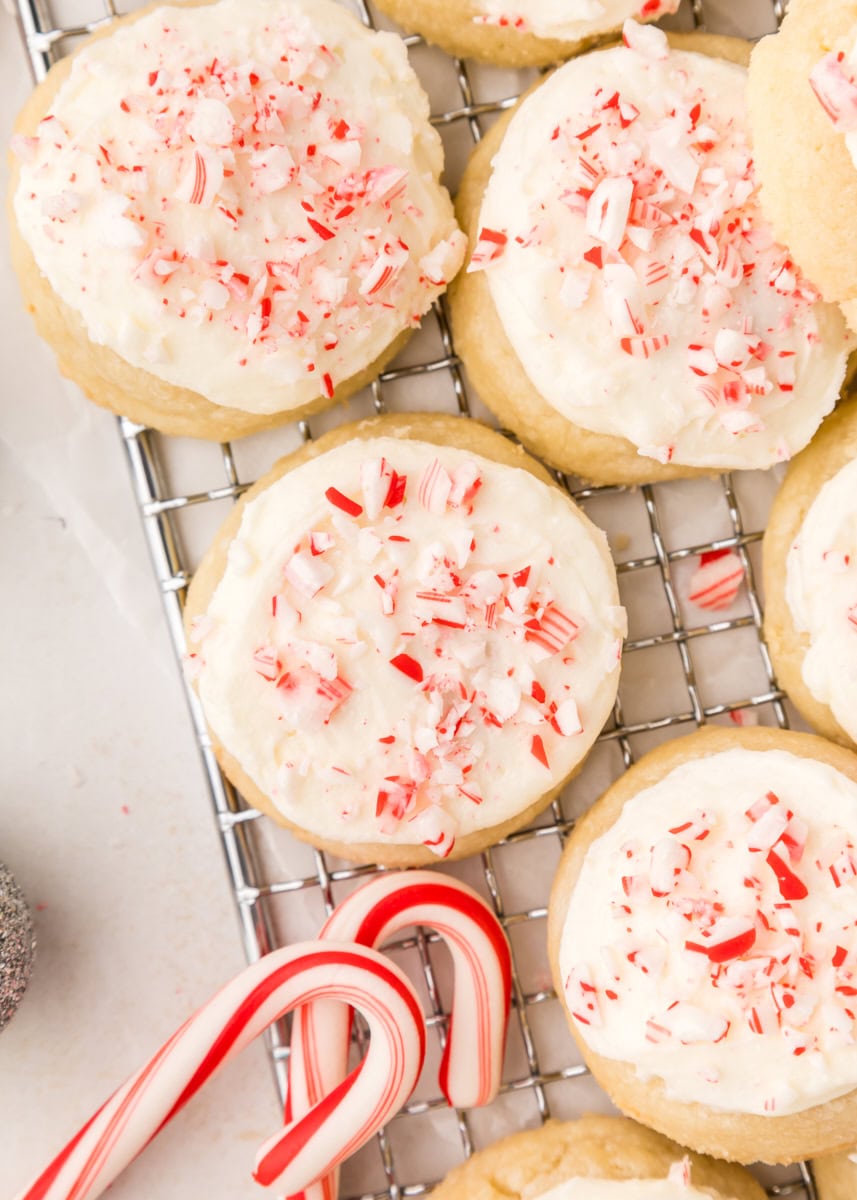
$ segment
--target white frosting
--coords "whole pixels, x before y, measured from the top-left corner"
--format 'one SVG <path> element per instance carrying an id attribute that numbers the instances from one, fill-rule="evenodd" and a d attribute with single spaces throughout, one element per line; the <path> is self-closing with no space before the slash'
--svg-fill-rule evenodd
<path id="1" fill-rule="evenodd" d="M 213 6 L 159 9 L 84 49 L 34 138 L 16 141 L 23 166 L 14 204 L 18 225 L 50 285 L 82 318 L 91 339 L 168 382 L 199 392 L 216 404 L 262 413 L 295 408 L 325 394 L 373 361 L 402 330 L 416 323 L 455 272 L 465 248 L 446 191 L 436 182 L 442 168 L 442 143 L 428 123 L 428 103 L 397 36 L 371 33 L 339 5 L 327 0 L 224 0 Z"/>
<path id="2" fill-rule="evenodd" d="M 677 10 L 680 0 L 517 0 L 484 0 L 479 6 L 480 13 L 475 20 L 549 38 L 576 40 L 618 28 L 627 17 L 654 19 Z"/>
<path id="3" fill-rule="evenodd" d="M 556 410 L 585 430 L 627 438 L 647 457 L 699 467 L 766 467 L 803 447 L 834 403 L 846 369 L 845 326 L 837 308 L 823 304 L 773 237 L 759 211 L 747 139 L 744 68 L 700 55 L 668 51 L 661 30 L 627 23 L 626 36 L 637 49 L 618 47 L 571 60 L 526 100 L 513 119 L 497 152 L 480 215 L 480 232 L 470 269 L 485 268 L 490 292 L 507 335 L 534 387 Z"/>
<path id="4" fill-rule="evenodd" d="M 448 853 L 456 836 L 497 824 L 526 808 L 559 782 L 585 754 L 609 713 L 615 696 L 624 619 L 603 535 L 584 525 L 563 495 L 523 472 L 453 449 L 410 440 L 380 438 L 348 443 L 292 470 L 248 504 L 225 571 L 200 627 L 199 659 L 192 660 L 205 713 L 215 735 L 288 819 L 317 835 L 343 842 L 431 843 L 438 853 Z M 393 471 L 407 478 L 404 500 L 382 508 Z M 362 508 L 352 517 L 325 498 L 331 486 Z"/>
<path id="5" fill-rule="evenodd" d="M 829 707 L 837 721 L 853 740 L 857 741 L 857 461 L 852 461 L 824 484 L 811 504 L 787 557 L 785 595 L 795 629 L 808 637 L 808 646 L 801 667 L 803 679 L 814 698 Z"/>
<path id="6" fill-rule="evenodd" d="M 850 1092 L 857 1084 L 857 1045 L 854 1016 L 857 992 L 857 784 L 827 764 L 785 752 L 733 749 L 683 764 L 627 802 L 615 824 L 588 849 L 561 937 L 560 964 L 566 999 L 580 1035 L 597 1054 L 633 1064 L 641 1078 L 658 1077 L 671 1098 L 729 1111 L 776 1115 L 798 1112 Z"/>
<path id="7" fill-rule="evenodd" d="M 717 1195 L 718 1200 L 726 1200 L 708 1189 L 701 1190 L 678 1181 L 669 1179 L 642 1179 L 610 1180 L 594 1178 L 575 1177 L 567 1180 L 537 1197 L 533 1200 L 711 1200 Z"/>

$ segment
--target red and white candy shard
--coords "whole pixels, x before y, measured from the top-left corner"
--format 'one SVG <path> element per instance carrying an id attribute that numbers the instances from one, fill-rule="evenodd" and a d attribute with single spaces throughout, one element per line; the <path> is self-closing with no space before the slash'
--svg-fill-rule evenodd
<path id="1" fill-rule="evenodd" d="M 574 41 L 616 30 L 628 16 L 644 20 L 655 20 L 678 9 L 680 0 L 576 0 L 571 4 L 562 0 L 490 0 L 478 0 L 474 22 L 520 33 L 532 34 L 538 37 Z"/>
<path id="2" fill-rule="evenodd" d="M 810 84 L 819 102 L 837 130 L 844 133 L 857 133 L 857 72 L 844 53 L 831 51 L 816 64 L 809 77 Z"/>
<path id="3" fill-rule="evenodd" d="M 624 618 L 603 536 L 586 524 L 561 493 L 521 471 L 454 449 L 406 439 L 378 438 L 340 446 L 286 474 L 247 506 L 233 549 L 240 547 L 238 570 L 230 561 L 208 608 L 207 632 L 194 647 L 200 699 L 215 735 L 286 817 L 316 836 L 347 843 L 423 844 L 441 858 L 452 852 L 456 839 L 512 818 L 557 785 L 586 753 L 609 713 L 615 695 Z"/>
<path id="4" fill-rule="evenodd" d="M 846 369 L 846 329 L 836 306 L 826 305 L 773 236 L 759 209 L 745 110 L 746 71 L 708 56 L 670 50 L 662 30 L 626 21 L 623 46 L 579 56 L 562 67 L 521 104 L 494 158 L 468 270 L 484 270 L 491 296 L 513 348 L 537 391 L 556 410 L 582 428 L 631 440 L 641 454 L 662 462 L 700 467 L 767 467 L 804 447 L 835 401 Z M 836 111 L 851 111 L 841 96 Z"/>
<path id="5" fill-rule="evenodd" d="M 736 599 L 744 577 L 744 567 L 738 554 L 733 550 L 727 548 L 703 552 L 699 557 L 697 567 L 690 579 L 688 590 L 688 598 L 691 604 L 705 610 L 718 611 L 729 609 Z"/>
<path id="6" fill-rule="evenodd" d="M 828 707 L 844 731 L 857 743 L 857 462 L 851 461 L 826 482 L 810 504 L 786 561 L 786 599 L 794 627 L 803 637 L 806 648 L 801 665 L 803 680 L 814 698 Z"/>
<path id="7" fill-rule="evenodd" d="M 264 5 L 222 0 L 212 6 L 154 12 L 83 50 L 34 138 L 17 142 L 22 174 L 14 205 L 18 226 L 55 291 L 79 314 L 92 339 L 171 384 L 190 388 L 217 404 L 259 413 L 295 408 L 321 396 L 332 397 L 338 384 L 368 366 L 402 331 L 415 325 L 460 266 L 465 245 L 439 177 L 443 160 L 441 141 L 428 123 L 428 104 L 399 37 L 371 31 L 331 0 L 278 0 Z"/>
<path id="8" fill-rule="evenodd" d="M 454 986 L 451 1017 L 440 1072 L 440 1087 L 450 1104 L 464 1109 L 490 1103 L 499 1091 L 511 992 L 511 959 L 508 943 L 499 921 L 476 893 L 457 880 L 427 871 L 410 871 L 402 874 L 386 873 L 366 884 L 340 904 L 322 929 L 320 937 L 334 941 L 352 941 L 377 947 L 407 926 L 425 926 L 438 932 L 453 956 Z M 313 1108 L 319 1098 L 333 1090 L 346 1075 L 350 1040 L 351 1010 L 324 1000 L 303 1006 L 295 1016 L 290 1046 L 287 1121 Z M 304 1200 L 335 1200 L 338 1191 L 335 1172 L 304 1192 Z"/>
<path id="9" fill-rule="evenodd" d="M 561 939 L 560 960 L 566 1004 L 582 1038 L 598 1054 L 632 1063 L 642 1076 L 658 1076 L 671 1098 L 731 1111 L 780 1115 L 797 1112 L 851 1091 L 857 1084 L 857 783 L 825 763 L 784 752 L 735 748 L 684 763 L 627 802 L 613 826 L 589 847 L 571 900 Z"/>
<path id="10" fill-rule="evenodd" d="M 371 1034 L 365 1060 L 333 1089 L 259 1148 L 253 1177 L 265 1187 L 276 1185 L 283 1195 L 293 1195 L 315 1182 L 365 1143 L 406 1101 L 417 1081 L 425 1056 L 425 1034 L 422 1013 L 413 987 L 399 969 L 372 949 L 317 941 L 304 943 L 272 952 L 237 976 L 179 1029 L 140 1071 L 120 1087 L 17 1200 L 95 1200 L 223 1064 L 280 1016 L 313 999 L 323 998 L 354 1007 L 365 1017 Z"/>

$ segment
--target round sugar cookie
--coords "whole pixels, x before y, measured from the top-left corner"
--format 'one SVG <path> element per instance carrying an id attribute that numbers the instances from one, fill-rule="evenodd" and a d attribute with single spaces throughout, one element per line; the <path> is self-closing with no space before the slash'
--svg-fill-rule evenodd
<path id="1" fill-rule="evenodd" d="M 588 53 L 566 64 L 533 90 L 487 134 L 468 166 L 457 202 L 460 221 L 471 237 L 472 257 L 450 293 L 456 344 L 481 397 L 526 445 L 553 465 L 599 482 L 630 484 L 735 468 L 768 467 L 800 450 L 833 406 L 844 378 L 847 352 L 844 321 L 835 306 L 820 304 L 815 289 L 795 271 L 787 250 L 775 243 L 758 209 L 744 104 L 746 43 L 696 35 L 667 42 L 660 29 L 627 24 L 626 45 Z"/>
<path id="2" fill-rule="evenodd" d="M 852 1200 L 857 1193 L 857 1150 L 852 1149 L 851 1152 L 814 1159 L 811 1165 L 815 1182 L 818 1200 Z"/>
<path id="3" fill-rule="evenodd" d="M 762 40 L 754 49 L 750 63 L 748 98 L 762 206 L 778 237 L 789 246 L 799 264 L 829 301 L 839 301 L 852 329 L 857 330 L 857 65 L 857 4 L 852 0 L 792 0 L 779 32 Z"/>
<path id="4" fill-rule="evenodd" d="M 857 399 L 845 401 L 825 422 L 812 444 L 792 462 L 771 511 L 763 543 L 763 565 L 765 596 L 765 635 L 779 680 L 804 717 L 824 735 L 846 744 L 857 744 Z"/>
<path id="5" fill-rule="evenodd" d="M 544 66 L 575 54 L 594 40 L 619 29 L 626 18 L 651 21 L 677 10 L 678 0 L 582 0 L 378 0 L 377 6 L 405 29 L 419 34 L 452 55 L 510 67 Z"/>
<path id="6" fill-rule="evenodd" d="M 395 353 L 458 268 L 465 249 L 447 192 L 438 182 L 444 161 L 441 141 L 429 122 L 429 104 L 397 36 L 370 31 L 334 0 L 221 0 L 217 2 L 148 9 L 111 23 L 56 66 L 33 94 L 18 120 L 11 188 L 13 258 L 28 307 L 66 374 L 94 401 L 168 433 L 220 439 L 244 435 L 328 406 L 368 383 Z"/>
<path id="7" fill-rule="evenodd" d="M 857 756 L 818 737 L 759 727 L 734 731 L 709 728 L 662 746 L 644 757 L 607 791 L 574 829 L 556 877 L 550 901 L 548 938 L 555 983 L 578 1045 L 596 1078 L 623 1112 L 699 1151 L 742 1162 L 788 1162 L 852 1146 L 857 1122 L 857 1051 L 853 996 L 857 994 Z"/>
<path id="8" fill-rule="evenodd" d="M 478 423 L 431 414 L 381 417 L 336 430 L 283 460 L 247 494 L 227 521 L 191 584 L 186 611 L 191 671 L 222 766 L 249 801 L 305 839 L 346 859 L 405 866 L 474 853 L 524 824 L 547 804 L 579 766 L 610 713 L 616 693 L 625 619 L 605 538 L 522 449 Z"/>
<path id="9" fill-rule="evenodd" d="M 764 1189 L 743 1168 L 697 1155 L 644 1127 L 624 1118 L 586 1115 L 571 1122 L 550 1121 L 539 1129 L 514 1134 L 480 1151 L 456 1169 L 431 1193 L 432 1200 L 649 1200 L 764 1200 Z"/>

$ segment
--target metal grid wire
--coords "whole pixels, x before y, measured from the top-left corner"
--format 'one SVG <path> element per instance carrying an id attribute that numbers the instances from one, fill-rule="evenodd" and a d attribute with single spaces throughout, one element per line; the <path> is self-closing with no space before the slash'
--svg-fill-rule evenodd
<path id="1" fill-rule="evenodd" d="M 617 561 L 620 587 L 631 614 L 631 635 L 625 645 L 623 680 L 629 672 L 656 680 L 668 654 L 677 665 L 680 687 L 647 693 L 646 711 L 628 713 L 620 690 L 613 716 L 592 755 L 607 753 L 609 777 L 616 777 L 648 746 L 710 721 L 751 710 L 765 723 L 787 728 L 788 716 L 761 633 L 762 610 L 753 567 L 773 488 L 768 475 L 766 498 L 749 501 L 742 477 L 726 474 L 716 483 L 697 481 L 632 488 L 582 487 L 577 480 L 556 477 L 599 524 L 609 524 L 610 513 L 637 527 L 638 538 L 614 538 L 642 544 L 643 552 Z M 484 1139 L 474 1133 L 478 1115 L 455 1111 L 460 1158 L 520 1124 L 581 1112 L 597 1094 L 568 1037 L 562 1062 L 542 1035 L 542 1012 L 560 1007 L 542 964 L 522 963 L 516 936 L 520 930 L 544 924 L 546 903 L 522 901 L 507 864 L 517 856 L 542 878 L 557 858 L 586 788 L 576 782 L 537 822 L 457 870 L 486 894 L 511 939 L 515 961 L 512 1034 L 517 1048 L 506 1068 L 499 1105 L 525 1094 L 535 1105 L 522 1115 L 508 1103 Z M 197 698 L 188 688 L 188 702 L 232 882 L 247 958 L 254 961 L 285 939 L 290 920 L 281 907 L 291 898 L 312 896 L 319 914 L 331 912 L 339 895 L 376 868 L 348 866 L 319 851 L 305 851 L 306 870 L 272 870 L 265 840 L 274 834 L 267 819 L 248 807 L 219 771 Z M 253 481 L 239 464 L 241 447 L 224 444 L 206 469 L 207 487 L 183 490 L 170 485 L 170 440 L 120 417 L 120 433 L 176 653 L 183 655 L 182 605 L 192 566 L 183 521 L 194 509 L 209 508 L 220 521 L 220 501 L 235 500 Z M 408 365 L 385 371 L 362 398 L 367 414 L 401 408 L 401 384 L 432 383 L 431 401 L 419 407 L 485 415 L 468 386 L 453 347 L 442 301 L 425 322 L 434 322 L 433 349 Z M 351 1180 L 366 1200 L 423 1195 L 436 1181 L 436 1157 L 414 1183 L 402 1162 L 408 1137 L 418 1137 L 415 1119 L 447 1108 L 439 1094 L 413 1100 L 376 1140 L 374 1164 L 364 1150 Z M 463 131 L 468 145 L 481 139 L 484 121 L 514 103 L 515 95 L 492 98 L 491 71 L 451 60 L 410 36 L 405 40 L 422 64 L 443 62 L 448 88 L 432 119 L 441 132 Z M 676 577 L 702 551 L 734 547 L 745 570 L 745 613 L 701 625 L 687 609 Z M 85 22 L 58 22 L 46 0 L 18 0 L 19 22 L 36 80 L 83 35 L 118 14 L 113 1 L 107 0 Z M 443 1045 L 448 1017 L 444 1004 L 443 965 L 433 960 L 437 936 L 418 930 L 387 948 L 422 981 L 437 1049 Z M 706 641 L 743 632 L 753 641 L 739 652 L 754 658 L 753 668 L 727 698 L 714 694 L 707 683 L 713 661 L 735 652 L 735 643 Z M 699 509 L 720 506 L 725 516 L 716 532 L 691 544 L 671 544 L 677 502 Z M 817 1200 L 810 1168 L 802 1164 L 783 1172 L 765 1174 L 769 1195 Z M 284 1025 L 269 1031 L 269 1049 L 280 1099 L 284 1098 L 288 1041 Z M 714 0 L 686 0 L 678 17 L 684 28 L 705 28 L 709 13 L 714 31 L 719 31 Z M 330 413 L 296 425 L 292 443 L 311 438 L 320 424 L 330 425 Z M 659 597 L 636 622 L 632 602 L 638 588 L 651 597 L 653 586 Z M 731 0 L 732 32 L 743 31 L 744 0 Z M 376 16 L 365 0 L 351 3 L 367 25 L 375 26 Z M 784 4 L 771 0 L 771 24 L 782 19 Z M 276 438 L 265 434 L 271 446 L 266 462 L 277 456 Z M 557 1104 L 556 1085 L 572 1088 Z M 730 6 L 719 1 L 720 21 Z M 642 672 L 632 667 L 648 659 Z"/>

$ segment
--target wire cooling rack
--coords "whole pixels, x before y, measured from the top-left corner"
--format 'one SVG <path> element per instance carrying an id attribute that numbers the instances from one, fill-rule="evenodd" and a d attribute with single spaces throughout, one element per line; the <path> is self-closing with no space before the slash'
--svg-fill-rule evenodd
<path id="1" fill-rule="evenodd" d="M 543 945 L 549 880 L 575 816 L 643 751 L 707 722 L 789 725 L 788 701 L 777 685 L 761 632 L 762 608 L 757 586 L 759 543 L 778 480 L 777 470 L 635 488 L 584 487 L 576 480 L 557 477 L 610 537 L 630 626 L 616 710 L 581 774 L 534 825 L 471 860 L 443 868 L 476 886 L 492 905 L 509 935 L 515 960 L 513 1017 L 501 1096 L 489 1109 L 452 1111 L 425 1076 L 409 1105 L 343 1171 L 343 1194 L 380 1200 L 423 1195 L 451 1166 L 503 1134 L 547 1120 L 610 1107 L 581 1062 L 552 989 Z M 469 386 L 457 358 L 442 301 L 393 366 L 347 406 L 284 429 L 220 447 L 164 437 L 122 418 L 119 429 L 176 653 L 183 654 L 182 607 L 188 579 L 230 505 L 277 457 L 342 420 L 390 410 L 436 410 L 492 419 Z M 295 842 L 245 803 L 219 772 L 197 700 L 188 688 L 188 702 L 234 891 L 245 951 L 251 962 L 277 945 L 312 936 L 339 899 L 376 869 L 352 866 Z M 434 122 L 445 142 L 448 182 L 453 190 L 473 144 L 534 76 L 458 62 L 408 36 L 410 56 L 431 97 Z M 37 80 L 82 36 L 118 14 L 113 0 L 18 0 L 19 23 Z M 430 1054 L 439 1059 L 448 1019 L 449 968 L 434 935 L 418 930 L 387 948 L 421 988 L 435 1040 Z M 766 0 L 685 0 L 672 25 L 754 37 L 775 29 L 784 5 Z M 744 583 L 733 606 L 714 622 L 689 603 L 687 584 L 699 553 L 734 548 L 745 571 Z M 810 1169 L 803 1163 L 786 1171 L 760 1171 L 770 1195 L 817 1200 Z M 270 1055 L 280 1099 L 284 1098 L 288 1040 L 285 1025 L 269 1031 Z M 352 0 L 351 6 L 368 25 L 384 24 L 365 0 Z"/>

